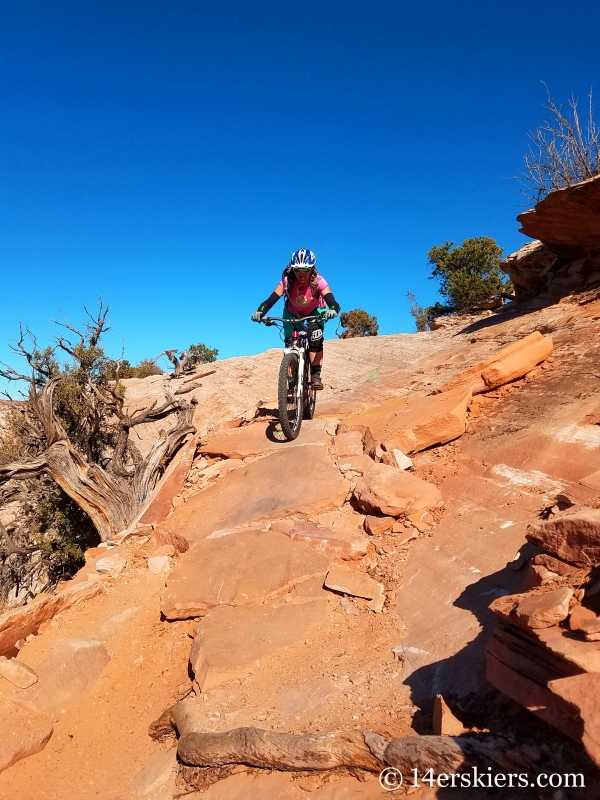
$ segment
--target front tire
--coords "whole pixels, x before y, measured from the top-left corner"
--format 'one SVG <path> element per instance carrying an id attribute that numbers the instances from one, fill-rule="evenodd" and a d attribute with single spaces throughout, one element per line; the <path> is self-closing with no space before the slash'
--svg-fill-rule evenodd
<path id="1" fill-rule="evenodd" d="M 282 430 L 286 438 L 290 441 L 296 439 L 300 431 L 303 415 L 303 392 L 297 393 L 298 386 L 303 377 L 299 375 L 299 359 L 297 353 L 286 353 L 282 359 L 279 376 L 278 395 L 279 418 Z"/>

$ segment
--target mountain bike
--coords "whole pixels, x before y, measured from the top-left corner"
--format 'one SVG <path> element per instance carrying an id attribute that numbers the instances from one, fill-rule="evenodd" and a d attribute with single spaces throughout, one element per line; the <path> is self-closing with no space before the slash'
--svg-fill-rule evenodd
<path id="1" fill-rule="evenodd" d="M 304 324 L 320 318 L 316 316 L 308 316 L 303 318 L 291 319 L 264 317 L 260 321 L 268 326 L 275 326 L 282 330 L 284 322 L 292 326 L 291 345 L 285 347 L 279 373 L 278 388 L 278 413 L 282 431 L 289 441 L 298 437 L 303 419 L 313 419 L 316 401 L 316 391 L 311 388 L 310 377 L 310 360 L 308 354 L 308 335 Z"/>

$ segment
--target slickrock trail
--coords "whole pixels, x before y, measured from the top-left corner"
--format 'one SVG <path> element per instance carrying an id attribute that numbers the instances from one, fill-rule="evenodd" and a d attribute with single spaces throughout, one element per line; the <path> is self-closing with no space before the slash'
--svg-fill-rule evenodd
<path id="1" fill-rule="evenodd" d="M 492 315 L 449 319 L 443 329 L 425 333 L 328 342 L 324 391 L 318 399 L 316 420 L 305 422 L 295 443 L 278 441 L 273 400 L 280 350 L 215 363 L 215 372 L 187 385 L 196 400 L 196 437 L 163 480 L 140 520 L 116 546 L 88 551 L 86 567 L 51 601 L 45 597 L 0 619 L 0 683 L 0 797 L 36 800 L 152 798 L 364 800 L 391 796 L 379 786 L 378 773 L 385 766 L 446 764 L 449 772 L 465 761 L 524 766 L 518 742 L 528 742 L 530 762 L 551 771 L 585 771 L 592 798 L 600 759 L 600 733 L 593 691 L 600 674 L 598 611 L 581 605 L 583 587 L 595 586 L 600 506 L 600 299 L 590 291 L 542 308 L 520 306 Z M 589 539 L 582 544 L 574 524 L 570 550 L 558 549 L 555 527 L 577 513 L 591 514 Z M 128 381 L 128 403 L 161 395 L 166 376 Z M 537 685 L 546 713 L 530 714 L 527 691 Z M 569 613 L 582 637 L 565 642 L 560 626 Z M 414 790 L 422 798 L 460 796 L 460 790 Z M 551 797 L 533 791 L 505 791 L 502 797 Z M 140 426 L 139 445 L 143 451 L 153 432 Z M 500 749 L 482 731 L 504 738 Z"/>

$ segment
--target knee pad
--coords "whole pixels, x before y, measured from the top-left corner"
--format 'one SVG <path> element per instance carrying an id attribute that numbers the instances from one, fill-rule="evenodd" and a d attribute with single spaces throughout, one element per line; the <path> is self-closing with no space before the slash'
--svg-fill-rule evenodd
<path id="1" fill-rule="evenodd" d="M 309 323 L 307 330 L 308 334 L 309 352 L 319 352 L 323 350 L 323 328 L 315 321 Z"/>

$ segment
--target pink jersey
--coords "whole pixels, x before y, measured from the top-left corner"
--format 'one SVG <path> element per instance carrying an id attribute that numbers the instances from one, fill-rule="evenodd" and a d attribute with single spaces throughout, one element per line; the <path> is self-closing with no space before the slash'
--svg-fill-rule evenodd
<path id="1" fill-rule="evenodd" d="M 323 295 L 331 291 L 325 278 L 318 274 L 318 284 L 319 294 L 317 298 L 313 297 L 312 289 L 309 284 L 301 290 L 297 281 L 294 281 L 294 285 L 291 292 L 291 298 L 286 295 L 287 283 L 287 278 L 280 282 L 278 286 L 283 292 L 286 298 L 286 308 L 293 314 L 298 317 L 309 316 L 318 308 L 326 308 L 326 303 L 323 298 Z"/>

